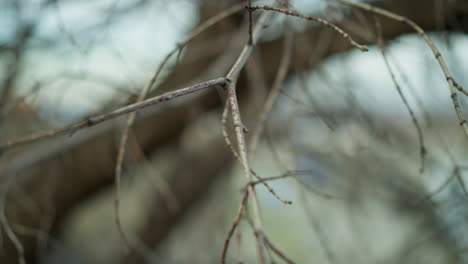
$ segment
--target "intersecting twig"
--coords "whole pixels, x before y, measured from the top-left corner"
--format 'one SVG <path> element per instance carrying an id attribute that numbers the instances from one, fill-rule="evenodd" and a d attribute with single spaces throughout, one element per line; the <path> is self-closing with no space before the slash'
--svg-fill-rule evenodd
<path id="1" fill-rule="evenodd" d="M 434 122 L 431 117 L 429 113 L 425 108 L 423 101 L 417 95 L 414 90 L 414 87 L 411 86 L 407 76 L 405 73 L 400 71 L 399 74 L 408 87 L 414 98 L 421 111 L 422 111 L 425 122 L 428 129 L 433 130 L 443 150 L 446 154 L 452 164 L 453 168 L 453 172 L 449 176 L 443 183 L 433 191 L 426 195 L 422 198 L 414 202 L 414 204 L 418 204 L 421 202 L 426 201 L 434 197 L 446 187 L 450 183 L 453 178 L 457 178 L 460 184 L 465 196 L 468 197 L 468 193 L 464 185 L 464 182 L 461 176 L 461 170 L 467 169 L 460 166 L 450 148 L 445 141 L 440 132 L 438 128 L 434 126 Z M 395 72 L 402 68 L 398 64 L 396 59 L 393 59 L 393 63 L 396 65 Z"/>
<path id="2" fill-rule="evenodd" d="M 236 93 L 236 84 L 238 77 L 254 48 L 263 31 L 265 23 L 269 16 L 269 13 L 264 13 L 259 18 L 252 35 L 252 42 L 245 45 L 238 58 L 226 76 L 226 87 L 228 95 L 227 102 L 230 106 L 236 137 L 238 154 L 243 168 L 243 173 L 247 184 L 252 181 L 252 177 L 250 173 L 250 168 L 244 134 L 245 130 L 245 127 L 242 122 Z M 254 186 L 248 185 L 247 191 L 250 201 L 249 209 L 250 209 L 255 232 L 259 232 L 263 235 L 263 227 L 257 198 Z M 263 264 L 269 263 L 265 250 L 265 242 L 261 235 L 257 235 L 257 241 L 260 263 Z"/>
<path id="3" fill-rule="evenodd" d="M 139 103 L 136 103 L 125 106 L 111 112 L 94 116 L 62 128 L 49 131 L 16 139 L 10 140 L 5 143 L 0 145 L 0 154 L 13 147 L 27 144 L 44 139 L 66 134 L 72 134 L 79 130 L 92 126 L 125 114 L 130 113 L 167 100 L 206 88 L 217 85 L 224 86 L 224 78 L 220 78 L 191 86 L 186 92 L 186 88 L 166 93 L 162 95 L 145 100 Z M 242 3 L 234 6 L 219 13 L 206 21 L 194 30 L 191 34 L 163 59 L 159 68 L 167 62 L 174 54 L 202 32 L 228 16 L 240 11 L 245 7 Z M 158 71 L 156 69 L 155 80 Z"/>
<path id="4" fill-rule="evenodd" d="M 236 137 L 238 153 L 243 169 L 243 173 L 246 179 L 246 182 L 251 182 L 250 167 L 247 154 L 247 150 L 245 140 L 243 126 L 241 119 L 235 88 L 235 83 L 232 81 L 230 81 L 227 86 L 229 103 L 231 107 L 231 112 L 233 120 Z M 251 203 L 249 207 L 251 209 L 251 213 L 255 231 L 263 230 L 259 207 L 257 198 L 254 186 L 250 185 L 247 187 L 247 191 L 250 198 Z M 265 248 L 263 239 L 262 239 L 257 236 L 257 240 L 260 260 L 260 264 L 264 264 L 268 263 L 266 259 Z"/>
<path id="5" fill-rule="evenodd" d="M 28 136 L 21 138 L 8 141 L 0 146 L 0 154 L 11 148 L 32 143 L 44 139 L 67 134 L 72 134 L 78 131 L 104 122 L 129 113 L 139 110 L 188 94 L 200 91 L 215 86 L 224 86 L 226 82 L 225 78 L 219 78 L 202 82 L 188 87 L 165 93 L 161 95 L 150 98 L 138 103 L 131 104 L 106 113 L 93 116 L 68 126 L 53 130 L 48 131 L 33 135 Z"/>
<path id="6" fill-rule="evenodd" d="M 228 16 L 234 14 L 242 9 L 242 5 L 239 4 L 223 11 L 201 24 L 183 41 L 178 44 L 173 50 L 168 53 L 158 66 L 150 80 L 142 90 L 136 101 L 137 103 L 144 100 L 155 85 L 158 78 L 164 67 L 176 52 L 179 55 L 183 48 L 192 40 L 207 29 Z M 129 249 L 130 245 L 121 224 L 119 210 L 120 186 L 123 162 L 130 130 L 136 118 L 136 111 L 131 113 L 123 130 L 118 149 L 116 162 L 114 179 L 115 185 L 114 204 L 115 222 L 121 238 Z"/>
<path id="7" fill-rule="evenodd" d="M 313 171 L 311 170 L 297 170 L 293 171 L 288 171 L 280 175 L 275 176 L 265 177 L 261 178 L 257 176 L 259 179 L 248 184 L 255 185 L 256 185 L 260 183 L 264 183 L 269 181 L 273 181 L 290 177 L 293 177 L 298 176 L 302 174 L 306 174 L 313 173 Z"/>
<path id="8" fill-rule="evenodd" d="M 301 18 L 312 21 L 315 21 L 320 23 L 327 27 L 328 27 L 339 33 L 342 37 L 349 41 L 350 44 L 364 52 L 368 51 L 367 47 L 356 42 L 350 35 L 345 32 L 339 27 L 323 19 L 309 16 L 303 15 L 295 11 L 292 11 L 273 7 L 269 6 L 252 6 L 251 9 L 253 10 L 262 9 L 268 11 L 272 11 L 281 13 L 286 15 L 293 16 Z"/>
<path id="9" fill-rule="evenodd" d="M 249 185 L 251 185 L 255 186 L 255 185 L 260 183 L 264 185 L 264 186 L 276 199 L 284 204 L 288 205 L 292 204 L 292 201 L 281 198 L 267 182 L 267 181 L 274 180 L 282 178 L 284 178 L 295 175 L 296 174 L 287 174 L 279 176 L 276 176 L 265 178 L 260 177 L 254 170 L 251 170 L 251 172 L 257 180 L 255 181 L 250 182 Z"/>
<path id="10" fill-rule="evenodd" d="M 226 144 L 228 148 L 233 154 L 236 159 L 240 161 L 240 160 L 239 156 L 232 143 L 229 137 L 227 130 L 227 120 L 229 108 L 229 104 L 227 101 L 226 103 L 223 111 L 221 124 L 222 130 L 222 134 Z"/>
<path id="11" fill-rule="evenodd" d="M 450 73 L 440 52 L 432 40 L 428 36 L 420 26 L 413 21 L 408 18 L 391 12 L 377 7 L 372 6 L 368 4 L 355 2 L 347 0 L 338 0 L 347 5 L 367 11 L 405 24 L 412 28 L 413 30 L 423 38 L 431 50 L 439 64 L 449 86 L 450 94 L 459 122 L 459 124 L 463 129 L 465 133 L 466 137 L 468 137 L 468 124 L 465 118 L 458 99 L 457 89 L 466 94 L 466 91 L 457 83 L 454 80 Z"/>

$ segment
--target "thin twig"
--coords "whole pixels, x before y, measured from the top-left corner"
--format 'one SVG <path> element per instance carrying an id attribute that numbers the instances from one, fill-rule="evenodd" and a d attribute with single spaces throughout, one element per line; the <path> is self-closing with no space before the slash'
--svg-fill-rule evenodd
<path id="1" fill-rule="evenodd" d="M 381 26 L 379 21 L 376 17 L 376 23 L 378 44 L 384 61 L 393 83 L 397 91 L 411 118 L 413 124 L 416 129 L 417 134 L 419 143 L 420 153 L 420 167 L 419 172 L 422 174 L 424 171 L 425 166 L 426 148 L 424 142 L 424 138 L 422 130 L 420 125 L 413 110 L 410 105 L 402 90 L 400 85 L 397 80 L 388 60 L 384 41 L 383 40 Z"/>
<path id="2" fill-rule="evenodd" d="M 271 188 L 267 182 L 267 181 L 272 180 L 288 177 L 294 175 L 286 175 L 282 177 L 281 176 L 264 178 L 260 177 L 254 170 L 251 170 L 251 173 L 259 180 L 250 182 L 249 185 L 253 185 L 254 186 L 259 183 L 263 184 L 266 189 L 278 200 L 284 204 L 291 205 L 292 203 L 292 201 L 283 199 L 276 193 L 272 187 Z"/>
<path id="3" fill-rule="evenodd" d="M 467 91 L 459 84 L 454 80 L 452 79 L 454 86 L 461 92 L 467 96 L 468 96 L 468 91 Z"/>
<path id="4" fill-rule="evenodd" d="M 462 87 L 457 83 L 455 82 L 448 69 L 444 61 L 440 52 L 432 40 L 428 36 L 420 26 L 410 19 L 405 17 L 380 8 L 376 7 L 363 3 L 354 2 L 347 0 L 338 0 L 347 5 L 357 8 L 382 16 L 386 17 L 405 24 L 410 27 L 423 38 L 431 50 L 439 64 L 449 86 L 450 93 L 458 120 L 459 120 L 459 124 L 463 129 L 465 133 L 466 137 L 468 137 L 468 124 L 464 116 L 459 102 L 458 97 L 456 90 L 464 91 Z"/>
<path id="5" fill-rule="evenodd" d="M 184 95 L 200 91 L 215 86 L 224 86 L 226 82 L 226 78 L 219 78 L 202 82 L 188 87 L 165 93 L 161 95 L 150 98 L 138 103 L 131 104 L 106 113 L 93 116 L 68 126 L 67 126 L 54 130 L 47 131 L 42 133 L 8 141 L 0 146 L 0 154 L 10 149 L 10 148 L 28 144 L 44 139 L 67 134 L 72 134 L 78 131 L 104 122 L 126 114 L 152 106 L 160 103 L 165 102 Z"/>
<path id="6" fill-rule="evenodd" d="M 157 80 L 164 67 L 174 54 L 177 53 L 177 62 L 183 48 L 192 40 L 207 29 L 228 16 L 240 11 L 242 7 L 241 5 L 237 5 L 220 13 L 209 19 L 196 28 L 186 39 L 177 45 L 178 46 L 168 53 L 158 66 L 150 80 L 142 90 L 136 102 L 140 102 L 145 99 L 150 91 L 156 83 Z M 137 111 L 130 113 L 125 127 L 123 131 L 119 145 L 115 170 L 115 199 L 114 203 L 115 221 L 121 237 L 128 248 L 130 248 L 120 221 L 119 216 L 120 183 L 123 161 L 125 155 L 129 132 L 136 118 Z M 248 1 L 251 5 L 251 1 Z"/>
<path id="7" fill-rule="evenodd" d="M 229 103 L 231 107 L 231 112 L 233 120 L 237 143 L 237 147 L 240 160 L 243 168 L 243 172 L 247 183 L 251 181 L 250 167 L 249 165 L 246 146 L 243 127 L 244 127 L 242 123 L 235 89 L 235 85 L 232 81 L 229 82 L 227 87 L 228 91 L 228 97 Z M 250 207 L 252 214 L 254 227 L 255 231 L 262 230 L 262 222 L 260 216 L 259 206 L 255 191 L 254 186 L 248 184 L 247 191 L 250 197 L 251 203 Z M 260 263 L 263 264 L 269 263 L 266 259 L 264 241 L 257 237 L 258 248 L 259 252 Z"/>
<path id="8" fill-rule="evenodd" d="M 310 170 L 299 170 L 297 171 L 287 171 L 287 172 L 277 176 L 265 177 L 262 178 L 255 174 L 258 179 L 259 177 L 259 180 L 251 182 L 250 184 L 255 185 L 259 184 L 260 183 L 264 183 L 268 181 L 272 181 L 286 178 L 296 176 L 303 174 L 306 174 L 314 172 Z M 252 173 L 254 173 L 253 170 Z"/>
<path id="9" fill-rule="evenodd" d="M 227 146 L 233 154 L 237 160 L 241 161 L 239 156 L 237 152 L 233 146 L 230 139 L 229 138 L 226 127 L 228 110 L 229 104 L 226 103 L 226 104 L 223 111 L 222 120 L 222 131 L 223 137 Z M 259 180 L 255 182 L 249 183 L 254 185 L 261 182 L 273 196 L 283 203 L 286 204 L 292 204 L 292 202 L 288 200 L 285 200 L 280 197 L 276 193 L 265 181 L 269 180 L 265 178 L 262 178 L 256 174 L 254 170 L 251 169 L 251 173 Z"/>
<path id="10" fill-rule="evenodd" d="M 226 258 L 228 249 L 229 247 L 230 241 L 234 233 L 242 218 L 247 202 L 248 195 L 248 191 L 245 191 L 238 210 L 236 216 L 228 233 L 228 235 L 225 241 L 222 253 L 221 262 L 223 264 L 226 262 Z"/>
<path id="11" fill-rule="evenodd" d="M 232 143 L 229 137 L 227 130 L 227 119 L 229 107 L 229 103 L 227 101 L 226 103 L 223 111 L 221 124 L 222 128 L 222 134 L 226 144 L 228 148 L 233 154 L 236 159 L 240 161 L 240 160 L 239 156 Z"/>
<path id="12" fill-rule="evenodd" d="M 202 32 L 206 31 L 207 29 L 215 24 L 229 16 L 234 14 L 244 9 L 245 5 L 245 4 L 240 3 L 242 4 L 235 5 L 218 13 L 214 16 L 210 18 L 200 25 L 194 30 L 192 32 L 189 36 L 189 37 L 179 44 L 179 46 L 184 46 Z"/>
<path id="13" fill-rule="evenodd" d="M 264 29 L 265 23 L 269 17 L 269 13 L 264 13 L 259 18 L 252 35 L 252 45 L 245 45 L 238 58 L 226 76 L 226 87 L 228 95 L 228 103 L 231 107 L 231 112 L 236 136 L 238 153 L 241 162 L 246 183 L 251 182 L 252 178 L 248 159 L 244 133 L 245 131 L 245 127 L 242 122 L 236 93 L 236 82 L 239 75 L 254 48 Z M 254 186 L 250 185 L 247 188 L 248 195 L 250 200 L 250 204 L 249 208 L 251 212 L 251 216 L 253 221 L 255 232 L 263 230 L 258 202 Z M 262 238 L 256 235 L 260 263 L 263 264 L 269 263 L 268 257 L 265 251 L 265 243 Z"/>
<path id="14" fill-rule="evenodd" d="M 438 128 L 434 126 L 434 122 L 428 112 L 425 108 L 423 101 L 419 98 L 411 85 L 411 83 L 405 73 L 400 71 L 399 73 L 402 79 L 410 89 L 409 90 L 412 94 L 417 104 L 421 110 L 423 114 L 425 122 L 428 128 L 429 129 L 433 130 L 443 150 L 447 155 L 449 159 L 453 166 L 453 173 L 438 187 L 434 191 L 413 203 L 417 204 L 423 201 L 429 200 L 440 192 L 446 187 L 447 187 L 451 180 L 456 177 L 461 185 L 462 190 L 465 190 L 464 183 L 463 179 L 459 176 L 463 167 L 459 165 L 454 155 L 442 136 Z M 394 64 L 396 64 L 395 71 L 402 68 L 398 64 L 396 59 L 393 59 Z M 466 192 L 463 193 L 468 197 Z"/>
<path id="15" fill-rule="evenodd" d="M 278 8 L 276 8 L 269 6 L 252 6 L 251 9 L 254 10 L 262 9 L 268 11 L 272 11 L 281 13 L 287 15 L 302 18 L 311 21 L 315 21 L 320 23 L 327 27 L 328 27 L 339 33 L 342 37 L 349 41 L 350 44 L 364 52 L 368 51 L 368 48 L 366 46 L 358 44 L 353 38 L 339 27 L 323 19 L 309 16 L 303 15 L 297 12 Z"/>
<path id="16" fill-rule="evenodd" d="M 178 90 L 145 100 L 140 103 L 136 103 L 120 108 L 109 113 L 95 116 L 56 130 L 51 130 L 40 134 L 28 136 L 14 140 L 10 140 L 4 144 L 0 145 L 0 154 L 6 151 L 10 148 L 22 145 L 27 144 L 47 138 L 67 134 L 72 134 L 79 130 L 83 129 L 114 118 L 118 116 L 142 109 L 155 104 L 180 96 L 216 85 L 224 85 L 224 78 L 219 78 L 207 82 L 203 82 L 199 84 L 192 86 L 195 90 L 191 91 L 182 91 L 187 88 Z M 165 57 L 156 71 L 153 79 L 156 79 L 158 73 L 167 60 L 176 52 L 189 43 L 193 39 L 201 33 L 218 22 L 231 15 L 242 10 L 244 7 L 243 3 L 232 7 L 221 12 L 209 19 L 199 26 L 183 41 Z M 206 87 L 195 87 L 198 86 L 203 86 L 207 84 L 210 86 Z M 218 83 L 212 84 L 213 81 Z M 149 84 L 153 82 L 150 80 Z M 152 85 L 148 85 L 150 88 Z M 106 115 L 110 115 L 107 118 Z"/>

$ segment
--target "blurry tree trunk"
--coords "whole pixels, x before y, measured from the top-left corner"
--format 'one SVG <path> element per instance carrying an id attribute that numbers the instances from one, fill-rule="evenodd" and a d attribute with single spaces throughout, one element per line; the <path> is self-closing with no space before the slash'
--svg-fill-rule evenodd
<path id="1" fill-rule="evenodd" d="M 62 218 L 73 208 L 86 198 L 112 183 L 116 156 L 116 143 L 120 134 L 119 122 L 112 122 L 78 133 L 72 137 L 55 138 L 25 147 L 6 154 L 0 162 L 1 183 L 8 177 L 15 177 L 16 181 L 8 197 L 7 215 L 15 230 L 15 224 L 46 231 L 50 228 L 55 233 L 59 230 Z M 182 165 L 180 171 L 174 171 L 169 183 L 181 205 L 182 213 L 174 215 L 160 209 L 164 206 L 157 206 L 158 212 L 149 212 L 147 228 L 140 232 L 144 241 L 151 247 L 156 247 L 174 226 L 179 218 L 184 216 L 183 212 L 210 186 L 210 182 L 229 168 L 230 154 L 221 139 L 211 143 L 203 154 L 181 157 L 181 163 L 193 164 L 192 170 L 185 170 Z M 171 105 L 157 106 L 157 109 L 145 111 L 132 129 L 144 153 L 150 155 L 162 147 L 177 141 L 180 135 L 189 124 L 211 109 L 219 108 L 222 104 L 215 90 L 194 96 L 189 100 Z M 211 47 L 207 41 L 216 39 L 225 34 L 227 42 L 237 33 L 224 31 L 242 23 L 242 16 L 235 16 L 203 34 L 187 47 L 186 53 L 174 72 L 170 74 L 157 93 L 180 87 L 200 79 L 207 79 L 224 75 L 234 61 L 239 50 L 225 50 L 226 46 L 215 47 L 215 53 L 211 50 L 199 59 L 191 51 L 198 51 L 206 46 Z M 466 20 L 468 9 L 466 0 L 450 1 L 443 1 L 443 10 L 435 10 L 435 0 L 385 0 L 377 5 L 409 17 L 428 31 L 439 30 L 467 30 Z M 295 40 L 300 48 L 295 50 L 295 64 L 300 65 L 300 70 L 309 70 L 328 56 L 349 50 L 351 45 L 337 34 L 319 26 L 314 26 L 301 33 L 296 34 Z M 258 64 L 262 67 L 267 83 L 271 83 L 275 76 L 282 47 L 283 39 L 277 39 L 260 44 L 256 51 L 260 54 Z M 366 28 L 372 28 L 373 15 L 361 13 L 360 20 L 349 17 L 339 23 L 362 43 L 372 43 L 375 37 Z M 389 40 L 412 31 L 405 25 L 383 19 L 382 26 L 385 39 Z M 36 238 L 26 235 L 20 235 L 29 261 L 35 261 Z M 200 6 L 203 21 L 220 11 L 221 7 L 211 1 L 205 1 L 205 5 Z M 16 263 L 16 251 L 8 241 L 4 251 L 0 253 L 0 263 Z M 216 61 L 219 57 L 229 52 L 233 55 L 228 56 L 229 62 L 221 67 L 210 69 L 210 64 Z M 256 117 L 256 113 L 250 108 L 242 114 L 252 120 Z M 242 77 L 240 94 L 250 88 Z M 133 263 L 135 254 L 133 251 L 126 262 Z M 208 128 L 220 131 L 220 127 Z M 361 23 L 356 21 L 366 21 L 371 24 Z M 186 182 L 194 183 L 187 186 Z"/>

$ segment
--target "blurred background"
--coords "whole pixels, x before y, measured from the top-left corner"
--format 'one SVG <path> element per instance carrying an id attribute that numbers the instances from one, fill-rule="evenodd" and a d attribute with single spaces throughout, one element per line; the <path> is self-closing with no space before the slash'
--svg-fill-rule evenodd
<path id="1" fill-rule="evenodd" d="M 335 22 L 360 43 L 368 45 L 369 52 L 364 53 L 354 48 L 336 32 L 317 23 L 276 13 L 268 20 L 265 31 L 242 72 L 237 87 L 243 122 L 250 132 L 259 126 L 266 98 L 276 84 L 281 88 L 262 131 L 257 149 L 248 153 L 252 168 L 259 177 L 285 176 L 268 184 L 274 192 L 260 184 L 256 186 L 265 230 L 269 240 L 296 263 L 466 263 L 468 246 L 468 213 L 466 183 L 467 140 L 456 116 L 445 77 L 432 52 L 423 39 L 404 24 L 379 17 L 390 72 L 377 45 L 378 33 L 375 16 L 331 0 L 252 1 L 288 9 Z M 125 116 L 76 132 L 9 149 L 0 156 L 0 263 L 92 263 L 220 263 L 224 244 L 237 212 L 246 185 L 240 164 L 224 142 L 221 119 L 226 97 L 223 90 L 207 89 L 138 112 L 138 117 L 130 132 L 120 188 L 120 219 L 128 241 L 128 248 L 116 227 L 114 207 L 114 178 L 119 141 L 126 123 Z M 1 0 L 0 8 L 0 143 L 65 126 L 93 115 L 106 112 L 134 102 L 167 54 L 184 41 L 197 26 L 224 12 L 236 11 L 197 36 L 169 59 L 148 97 L 226 75 L 249 38 L 247 0 L 111 0 L 89 1 L 67 0 Z M 454 79 L 468 89 L 468 2 L 464 0 L 381 0 L 366 2 L 407 17 L 422 27 L 440 50 Z M 257 251 L 250 215 L 246 212 L 231 241 L 226 263 L 258 263 Z M 234 129 L 229 118 L 227 128 L 231 141 L 235 142 Z M 467 99 L 459 92 L 460 107 L 467 109 Z M 272 252 L 268 252 L 275 264 L 283 262 Z M 258 10 L 253 13 L 254 23 L 265 10 Z M 281 70 L 285 70 L 285 80 L 277 80 Z M 414 117 L 410 115 L 404 101 L 408 102 Z M 247 143 L 251 142 L 253 133 L 247 133 Z"/>

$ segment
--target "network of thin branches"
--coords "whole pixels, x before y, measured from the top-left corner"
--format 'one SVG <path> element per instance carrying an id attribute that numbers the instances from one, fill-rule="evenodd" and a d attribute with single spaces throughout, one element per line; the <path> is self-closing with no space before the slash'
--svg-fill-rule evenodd
<path id="1" fill-rule="evenodd" d="M 463 57 L 468 41 L 468 3 L 464 0 L 380 0 L 376 1 L 340 0 L 221 0 L 178 1 L 118 0 L 86 2 L 75 0 L 4 0 L 0 7 L 0 96 L 0 263 L 343 263 L 459 263 L 467 261 L 466 221 L 465 150 L 468 134 L 468 124 L 465 116 L 468 79 Z"/>

